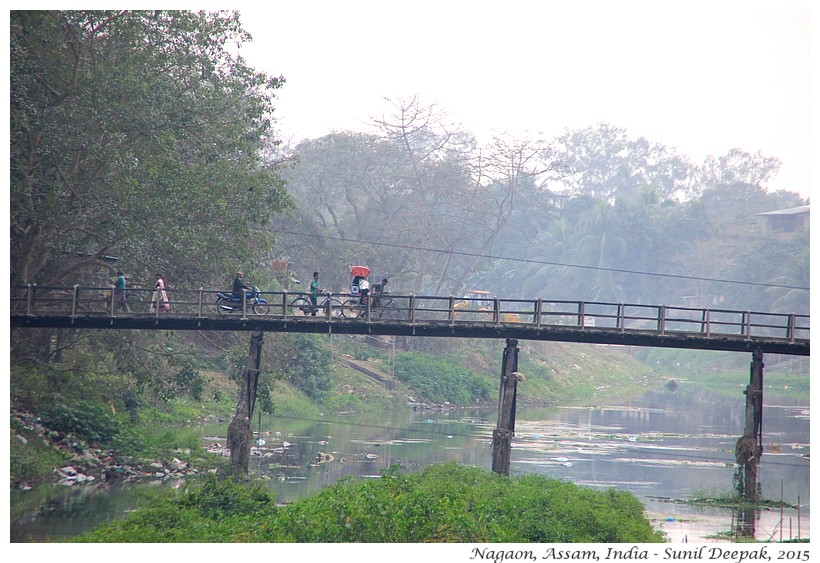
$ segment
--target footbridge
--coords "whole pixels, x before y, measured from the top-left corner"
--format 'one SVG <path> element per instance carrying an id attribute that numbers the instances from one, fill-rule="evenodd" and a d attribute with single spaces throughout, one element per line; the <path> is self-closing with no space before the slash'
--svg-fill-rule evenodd
<path id="1" fill-rule="evenodd" d="M 171 289 L 165 296 L 148 289 L 129 289 L 125 299 L 112 288 L 88 287 L 40 287 L 32 285 L 11 290 L 11 328 L 251 331 L 251 345 L 235 417 L 227 432 L 233 470 L 248 472 L 252 432 L 250 426 L 261 363 L 262 340 L 264 332 L 293 332 L 327 334 L 390 335 L 506 339 L 499 388 L 498 424 L 493 433 L 493 472 L 509 475 L 511 444 L 514 433 L 517 384 L 524 379 L 518 371 L 518 340 L 533 340 L 746 352 L 751 352 L 750 379 L 746 389 L 746 420 L 743 436 L 737 441 L 736 454 L 744 496 L 754 501 L 757 494 L 757 467 L 763 451 L 762 434 L 764 353 L 810 356 L 809 315 L 641 304 L 534 299 L 460 299 L 450 296 L 384 295 L 364 301 L 348 294 L 319 296 L 315 303 L 304 293 L 268 292 L 234 304 L 219 301 L 219 291 Z"/>
<path id="2" fill-rule="evenodd" d="M 260 294 L 260 300 L 240 304 L 232 311 L 215 303 L 220 290 L 170 290 L 170 309 L 152 307 L 153 289 L 128 289 L 128 307 L 121 307 L 111 287 L 41 287 L 30 285 L 13 290 L 11 302 L 11 328 L 44 328 L 294 332 L 324 334 L 350 334 L 533 340 L 746 352 L 759 352 L 804 356 L 810 356 L 810 315 L 642 304 L 536 299 L 512 299 L 470 300 L 451 296 L 385 295 L 377 302 L 362 303 L 348 294 L 322 295 L 313 308 L 304 293 L 270 292 Z"/>

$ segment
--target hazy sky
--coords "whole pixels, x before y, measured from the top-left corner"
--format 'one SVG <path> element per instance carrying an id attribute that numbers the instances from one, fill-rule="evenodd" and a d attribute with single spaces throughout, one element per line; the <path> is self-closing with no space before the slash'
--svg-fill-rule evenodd
<path id="1" fill-rule="evenodd" d="M 241 52 L 256 69 L 286 77 L 276 110 L 281 131 L 294 139 L 319 137 L 333 130 L 366 130 L 368 119 L 386 109 L 385 99 L 419 95 L 425 102 L 437 104 L 483 141 L 495 130 L 542 132 L 548 137 L 603 122 L 626 129 L 629 138 L 641 137 L 673 147 L 699 164 L 706 155 L 722 155 L 734 148 L 777 157 L 783 162 L 780 174 L 769 187 L 810 194 L 809 100 L 810 74 L 810 27 L 808 2 L 590 2 L 522 1 L 491 2 L 442 0 L 269 2 L 266 7 L 252 7 L 243 0 L 238 5 L 242 21 L 255 40 Z"/>

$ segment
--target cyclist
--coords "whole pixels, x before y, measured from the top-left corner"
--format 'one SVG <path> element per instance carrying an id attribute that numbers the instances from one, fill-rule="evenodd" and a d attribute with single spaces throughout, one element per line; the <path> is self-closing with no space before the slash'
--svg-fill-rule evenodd
<path id="1" fill-rule="evenodd" d="M 380 307 L 380 301 L 379 297 L 386 292 L 386 286 L 388 282 L 388 278 L 383 278 L 381 282 L 374 285 L 373 290 L 374 298 L 373 307 Z"/>

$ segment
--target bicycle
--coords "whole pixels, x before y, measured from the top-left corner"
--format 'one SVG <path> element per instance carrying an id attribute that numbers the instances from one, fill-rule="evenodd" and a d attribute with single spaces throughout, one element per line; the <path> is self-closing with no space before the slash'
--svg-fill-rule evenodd
<path id="1" fill-rule="evenodd" d="M 125 290 L 125 300 L 128 306 L 130 312 L 148 312 L 148 305 L 144 303 L 144 299 L 139 293 L 128 290 Z"/>
<path id="2" fill-rule="evenodd" d="M 399 308 L 388 292 L 380 294 L 364 296 L 360 298 L 353 298 L 346 300 L 343 304 L 343 315 L 353 317 L 353 318 L 366 316 L 367 312 L 367 299 L 372 299 L 371 306 L 371 317 L 392 319 L 398 320 L 406 317 L 404 310 Z"/>
<path id="3" fill-rule="evenodd" d="M 407 316 L 407 311 L 397 305 L 392 297 L 386 292 L 376 296 L 374 304 L 379 312 L 379 318 L 385 317 L 390 319 L 397 320 L 405 319 Z"/>
<path id="4" fill-rule="evenodd" d="M 317 303 L 315 305 L 306 297 L 301 296 L 296 298 L 289 304 L 288 313 L 293 316 L 315 316 L 321 311 L 326 315 L 327 308 L 330 307 L 330 316 L 336 318 L 344 316 L 343 304 L 339 299 L 330 297 L 330 293 L 323 289 L 319 295 L 324 298 L 321 302 L 317 299 Z"/>
<path id="5" fill-rule="evenodd" d="M 115 289 L 112 302 L 112 290 L 107 288 L 79 288 L 76 298 L 76 308 L 78 312 L 87 313 L 111 313 L 111 307 L 113 302 L 114 311 L 119 314 L 148 312 L 148 306 L 135 287 L 124 290 L 124 300 L 120 301 Z M 74 298 L 72 294 L 66 292 L 63 297 L 70 301 Z"/>

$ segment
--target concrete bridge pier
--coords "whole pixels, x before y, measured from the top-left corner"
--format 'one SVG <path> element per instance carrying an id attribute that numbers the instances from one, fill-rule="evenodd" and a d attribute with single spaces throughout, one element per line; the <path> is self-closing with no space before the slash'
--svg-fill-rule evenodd
<path id="1" fill-rule="evenodd" d="M 507 339 L 503 355 L 499 392 L 498 415 L 497 426 L 493 432 L 492 471 L 502 475 L 509 476 L 510 464 L 511 444 L 515 429 L 515 411 L 516 405 L 517 383 L 523 379 L 521 375 L 517 370 L 519 349 L 517 339 Z"/>
<path id="2" fill-rule="evenodd" d="M 757 500 L 758 493 L 757 474 L 759 462 L 763 452 L 762 443 L 763 389 L 763 353 L 759 348 L 753 351 L 753 357 L 750 367 L 750 382 L 744 391 L 746 398 L 746 413 L 744 433 L 736 445 L 736 455 L 737 467 L 736 471 L 738 492 L 747 500 L 753 502 Z"/>

